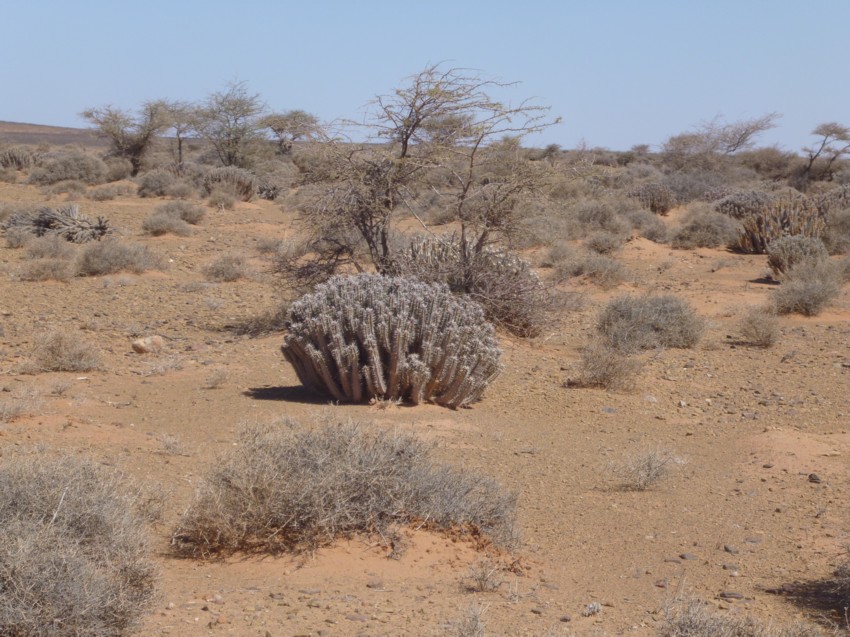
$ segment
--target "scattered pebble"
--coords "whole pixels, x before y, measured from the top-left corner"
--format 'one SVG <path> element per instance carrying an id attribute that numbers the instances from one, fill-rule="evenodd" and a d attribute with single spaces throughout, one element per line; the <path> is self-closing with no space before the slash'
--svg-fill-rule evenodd
<path id="1" fill-rule="evenodd" d="M 544 612 L 542 608 L 538 607 L 535 607 L 531 609 L 531 611 L 532 613 L 538 615 L 542 615 L 543 613 Z"/>
<path id="2" fill-rule="evenodd" d="M 724 544 L 723 546 L 723 550 L 728 553 L 733 555 L 739 553 L 739 549 L 732 545 Z"/>
<path id="3" fill-rule="evenodd" d="M 817 474 L 816 473 L 812 473 L 808 475 L 808 482 L 818 484 L 822 482 L 822 481 L 821 477 Z"/>
<path id="4" fill-rule="evenodd" d="M 722 591 L 719 596 L 723 599 L 728 600 L 743 599 L 744 595 L 741 593 L 733 591 Z"/>
<path id="5" fill-rule="evenodd" d="M 700 558 L 696 555 L 691 553 L 683 553 L 678 556 L 683 560 L 692 561 L 697 560 Z"/>
<path id="6" fill-rule="evenodd" d="M 570 615 L 566 614 L 563 614 L 559 619 L 559 621 L 566 623 L 571 621 L 572 619 Z"/>
<path id="7" fill-rule="evenodd" d="M 597 602 L 590 602 L 585 608 L 582 612 L 582 616 L 587 617 L 593 616 L 601 612 L 602 608 L 601 604 Z"/>

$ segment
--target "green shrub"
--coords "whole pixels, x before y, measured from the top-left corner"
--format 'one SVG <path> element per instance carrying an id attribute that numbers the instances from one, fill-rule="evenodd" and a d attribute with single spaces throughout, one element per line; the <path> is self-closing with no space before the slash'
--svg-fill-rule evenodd
<path id="1" fill-rule="evenodd" d="M 30 170 L 28 178 L 29 183 L 39 185 L 51 185 L 62 181 L 75 180 L 91 185 L 101 183 L 105 180 L 107 173 L 107 168 L 103 161 L 81 151 L 64 151 L 45 155 L 39 158 L 38 166 Z"/>
<path id="2" fill-rule="evenodd" d="M 768 264 L 775 275 L 779 276 L 787 274 L 795 267 L 808 262 L 820 262 L 825 261 L 830 257 L 824 244 L 820 239 L 798 235 L 781 237 L 767 245 Z"/>
<path id="3" fill-rule="evenodd" d="M 84 249 L 79 258 L 77 271 L 80 276 L 94 276 L 127 271 L 139 274 L 151 269 L 160 267 L 160 260 L 145 247 L 139 244 L 112 239 L 91 244 Z"/>
<path id="4" fill-rule="evenodd" d="M 456 236 L 420 236 L 414 238 L 406 249 L 397 256 L 394 273 L 400 276 L 412 276 L 424 282 L 446 284 L 453 293 L 468 296 L 481 305 L 488 320 L 519 336 L 527 337 L 539 334 L 544 324 L 547 293 L 539 278 L 527 261 L 508 251 L 494 247 L 488 247 L 477 253 L 471 243 L 467 243 L 467 258 L 464 262 L 460 241 Z"/>
<path id="5" fill-rule="evenodd" d="M 597 329 L 606 340 L 609 345 L 622 351 L 628 352 L 659 347 L 689 348 L 695 346 L 701 337 L 705 323 L 698 317 L 687 303 L 671 295 L 636 297 L 629 295 L 624 295 L 611 300 L 599 315 L 597 322 Z"/>
<path id="6" fill-rule="evenodd" d="M 147 524 L 143 515 L 145 502 L 139 491 L 120 477 L 87 461 L 72 457 L 48 461 L 43 456 L 7 458 L 5 453 L 0 469 L 0 575 L 3 601 L 0 605 L 0 634 L 19 637 L 115 637 L 133 633 L 153 601 L 157 571 L 149 556 Z"/>
<path id="7" fill-rule="evenodd" d="M 291 421 L 275 424 L 246 426 L 240 434 L 238 445 L 218 460 L 173 534 L 177 552 L 199 556 L 237 551 L 273 553 L 311 549 L 357 533 L 390 536 L 393 528 L 415 522 L 432 529 L 481 534 L 503 545 L 514 541 L 515 498 L 491 479 L 435 462 L 431 457 L 430 446 L 411 435 L 394 430 L 390 432 L 350 421 L 342 424 L 327 422 L 308 430 Z"/>
<path id="8" fill-rule="evenodd" d="M 336 276 L 290 306 L 288 331 L 282 350 L 305 387 L 333 396 L 334 400 L 360 402 L 374 398 L 395 400 L 404 398 L 418 404 L 427 401 L 454 408 L 474 403 L 501 370 L 498 344 L 480 306 L 467 298 L 454 296 L 446 286 L 426 284 L 410 278 L 363 274 L 350 277 Z"/>

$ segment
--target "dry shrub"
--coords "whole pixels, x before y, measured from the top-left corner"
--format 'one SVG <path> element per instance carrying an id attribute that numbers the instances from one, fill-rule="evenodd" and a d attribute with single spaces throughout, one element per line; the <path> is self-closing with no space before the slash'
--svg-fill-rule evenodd
<path id="1" fill-rule="evenodd" d="M 611 390 L 629 390 L 635 386 L 636 378 L 643 366 L 640 360 L 625 355 L 622 351 L 611 346 L 604 342 L 594 341 L 582 350 L 579 377 L 568 381 L 567 386 L 588 387 L 599 387 Z"/>
<path id="2" fill-rule="evenodd" d="M 795 235 L 781 237 L 770 242 L 767 247 L 768 265 L 776 276 L 786 275 L 794 268 L 806 263 L 812 262 L 814 263 L 826 261 L 829 256 L 827 249 L 823 242 L 818 238 Z"/>
<path id="3" fill-rule="evenodd" d="M 631 223 L 620 214 L 625 210 L 630 209 L 628 205 L 615 198 L 596 198 L 578 201 L 568 212 L 573 225 L 572 234 L 579 236 L 586 236 L 594 232 L 603 231 L 618 235 L 628 236 L 631 230 Z"/>
<path id="4" fill-rule="evenodd" d="M 606 255 L 592 253 L 588 253 L 560 263 L 555 266 L 556 277 L 561 280 L 573 277 L 583 276 L 603 289 L 611 289 L 624 282 L 627 277 L 626 267 L 614 258 Z"/>
<path id="5" fill-rule="evenodd" d="M 156 169 L 145 173 L 139 177 L 137 181 L 138 185 L 137 195 L 144 198 L 166 196 L 168 189 L 175 183 L 175 177 L 171 172 L 163 169 Z"/>
<path id="6" fill-rule="evenodd" d="M 143 517 L 144 497 L 121 477 L 84 460 L 72 457 L 49 461 L 40 456 L 5 459 L 0 467 L 0 579 L 3 585 L 0 600 L 0 634 L 20 637 L 115 637 L 132 633 L 153 601 L 157 571 L 149 557 L 147 526 Z"/>
<path id="7" fill-rule="evenodd" d="M 607 232 L 594 232 L 584 242 L 584 246 L 591 251 L 600 254 L 610 254 L 622 248 L 628 237 L 627 235 L 614 234 Z"/>
<path id="8" fill-rule="evenodd" d="M 42 259 L 35 259 L 21 264 L 18 274 L 19 280 L 30 282 L 53 280 L 64 282 L 68 282 L 74 276 L 75 272 L 72 263 L 63 259 L 57 259 L 46 258 Z"/>
<path id="9" fill-rule="evenodd" d="M 846 547 L 847 555 L 842 563 L 836 569 L 834 575 L 834 587 L 835 591 L 841 598 L 845 607 L 850 607 L 850 546 Z"/>
<path id="10" fill-rule="evenodd" d="M 138 274 L 161 266 L 160 260 L 146 247 L 136 243 L 123 241 L 115 239 L 109 239 L 88 245 L 82 252 L 78 261 L 77 270 L 79 276 L 94 276 L 127 271 Z"/>
<path id="11" fill-rule="evenodd" d="M 105 201 L 117 198 L 115 197 L 132 195 L 134 192 L 132 185 L 125 183 L 111 183 L 89 189 L 86 193 L 87 198 L 94 201 Z"/>
<path id="12" fill-rule="evenodd" d="M 143 220 L 142 226 L 142 230 L 147 234 L 154 236 L 160 236 L 170 233 L 179 236 L 187 236 L 191 235 L 191 229 L 188 223 L 176 216 L 167 212 L 160 211 L 156 211 Z"/>
<path id="13" fill-rule="evenodd" d="M 247 170 L 233 166 L 226 166 L 211 169 L 201 177 L 201 186 L 206 194 L 210 195 L 217 190 L 224 190 L 246 202 L 252 199 L 257 189 L 257 179 L 255 175 Z"/>
<path id="14" fill-rule="evenodd" d="M 224 189 L 216 188 L 209 194 L 208 203 L 211 207 L 221 210 L 230 210 L 234 209 L 236 202 L 234 195 Z"/>
<path id="15" fill-rule="evenodd" d="M 285 331 L 289 305 L 287 302 L 278 307 L 261 313 L 256 315 L 244 318 L 226 326 L 227 329 L 238 335 L 246 335 L 254 337 Z"/>
<path id="16" fill-rule="evenodd" d="M 7 248 L 21 248 L 28 244 L 27 243 L 33 239 L 34 235 L 25 228 L 21 227 L 6 227 L 4 231 L 4 236 Z"/>
<path id="17" fill-rule="evenodd" d="M 236 254 L 224 254 L 203 268 L 203 272 L 207 279 L 217 282 L 233 282 L 239 280 L 248 276 L 249 272 L 247 265 L 247 261 L 244 256 Z"/>
<path id="18" fill-rule="evenodd" d="M 69 200 L 77 199 L 79 195 L 85 194 L 87 188 L 87 184 L 80 180 L 63 180 L 41 189 L 41 192 L 48 197 L 52 197 L 64 194 L 69 195 Z"/>
<path id="19" fill-rule="evenodd" d="M 628 192 L 628 196 L 638 200 L 643 207 L 655 214 L 665 215 L 677 204 L 677 200 L 676 196 L 672 190 L 663 184 L 650 182 L 642 184 L 633 188 Z"/>
<path id="20" fill-rule="evenodd" d="M 82 151 L 62 151 L 45 155 L 39 158 L 38 166 L 30 170 L 28 178 L 29 183 L 37 185 L 50 185 L 66 181 L 77 181 L 91 185 L 101 183 L 105 180 L 107 173 L 107 168 L 103 161 Z"/>
<path id="21" fill-rule="evenodd" d="M 13 168 L 0 168 L 0 182 L 13 184 L 17 183 L 17 171 Z"/>
<path id="22" fill-rule="evenodd" d="M 24 256 L 28 259 L 52 259 L 67 260 L 72 258 L 76 253 L 75 246 L 56 234 L 49 234 L 39 237 L 34 237 L 26 243 Z"/>
<path id="23" fill-rule="evenodd" d="M 707 604 L 695 599 L 688 599 L 666 610 L 665 620 L 657 632 L 658 637 L 825 637 L 826 633 L 814 624 L 795 623 L 785 625 L 765 624 L 747 615 L 715 612 Z"/>
<path id="24" fill-rule="evenodd" d="M 446 637 L 485 637 L 487 633 L 486 626 L 484 619 L 485 609 L 480 606 L 476 603 L 472 603 L 464 612 L 460 617 L 448 623 L 446 633 Z"/>
<path id="25" fill-rule="evenodd" d="M 819 262 L 815 261 L 802 263 L 788 272 L 783 283 L 773 294 L 772 300 L 776 311 L 780 314 L 798 313 L 807 316 L 814 316 L 820 313 L 841 291 L 842 278 L 840 270 L 833 264 L 827 261 Z"/>
<path id="26" fill-rule="evenodd" d="M 198 225 L 203 219 L 206 213 L 202 207 L 185 201 L 172 201 L 157 206 L 154 212 L 170 215 L 192 225 Z"/>
<path id="27" fill-rule="evenodd" d="M 624 215 L 636 230 L 638 230 L 641 236 L 656 243 L 665 243 L 668 239 L 668 230 L 666 224 L 656 215 L 646 210 L 640 209 L 636 209 L 625 212 Z"/>
<path id="28" fill-rule="evenodd" d="M 95 240 L 99 240 L 112 232 L 107 220 L 102 217 L 93 220 L 82 214 L 77 204 L 72 203 L 55 209 L 47 207 L 41 207 L 35 210 L 21 210 L 12 215 L 3 222 L 3 227 L 7 231 L 12 228 L 19 228 L 39 237 L 50 235 L 56 235 L 67 241 L 75 243 L 84 243 Z"/>
<path id="29" fill-rule="evenodd" d="M 192 184 L 183 179 L 177 179 L 165 188 L 164 191 L 166 196 L 176 199 L 188 199 L 196 196 L 196 191 Z"/>
<path id="30" fill-rule="evenodd" d="M 28 148 L 21 146 L 11 146 L 0 150 L 0 167 L 6 169 L 21 170 L 25 170 L 31 167 L 35 160 L 35 156 Z"/>
<path id="31" fill-rule="evenodd" d="M 33 371 L 70 371 L 77 372 L 94 370 L 101 367 L 101 358 L 95 347 L 75 334 L 60 330 L 53 330 L 40 336 L 36 340 L 30 359 L 30 365 Z"/>
<path id="32" fill-rule="evenodd" d="M 691 249 L 701 247 L 714 248 L 733 244 L 741 235 L 741 225 L 730 217 L 714 211 L 706 204 L 695 204 L 690 207 L 689 211 L 682 224 L 672 236 L 671 244 L 673 248 L 682 249 Z"/>
<path id="33" fill-rule="evenodd" d="M 34 414 L 41 408 L 42 404 L 40 393 L 36 390 L 32 388 L 25 388 L 25 389 L 14 391 L 8 394 L 4 391 L 5 396 L 0 401 L 0 423 L 8 423 L 26 415 Z"/>
<path id="34" fill-rule="evenodd" d="M 132 163 L 127 159 L 123 157 L 110 157 L 105 160 L 105 164 L 107 168 L 107 181 L 114 182 L 126 179 L 132 175 L 133 167 Z"/>
<path id="35" fill-rule="evenodd" d="M 768 208 L 773 202 L 776 197 L 763 191 L 751 190 L 744 191 L 737 191 L 729 194 L 714 203 L 714 207 L 716 211 L 736 219 L 740 220 L 752 215 L 760 214 L 762 210 Z"/>
<path id="36" fill-rule="evenodd" d="M 769 347 L 775 344 L 780 335 L 779 322 L 774 307 L 754 307 L 747 311 L 741 319 L 738 325 L 738 330 L 744 343 L 759 347 Z"/>
<path id="37" fill-rule="evenodd" d="M 271 553 L 311 549 L 357 533 L 385 535 L 391 528 L 416 522 L 430 528 L 483 535 L 493 541 L 507 545 L 514 541 L 515 499 L 492 480 L 472 472 L 437 463 L 431 457 L 431 447 L 414 436 L 352 421 L 343 423 L 323 422 L 308 430 L 289 420 L 273 424 L 245 426 L 239 435 L 239 445 L 225 454 L 206 478 L 173 535 L 175 548 L 179 553 L 198 556 L 238 551 Z"/>
<path id="38" fill-rule="evenodd" d="M 635 297 L 628 294 L 612 299 L 598 316 L 597 328 L 610 346 L 625 352 L 662 347 L 691 348 L 698 343 L 704 329 L 704 322 L 686 302 L 671 295 Z"/>
<path id="39" fill-rule="evenodd" d="M 655 447 L 640 449 L 630 453 L 619 462 L 612 464 L 611 469 L 621 483 L 621 487 L 628 490 L 641 491 L 647 490 L 669 477 L 671 471 L 678 465 L 683 464 L 683 460 L 679 458 L 671 451 L 667 449 Z"/>
<path id="40" fill-rule="evenodd" d="M 826 229 L 821 237 L 830 254 L 850 254 L 850 208 L 844 208 L 840 209 L 832 209 L 828 215 Z"/>

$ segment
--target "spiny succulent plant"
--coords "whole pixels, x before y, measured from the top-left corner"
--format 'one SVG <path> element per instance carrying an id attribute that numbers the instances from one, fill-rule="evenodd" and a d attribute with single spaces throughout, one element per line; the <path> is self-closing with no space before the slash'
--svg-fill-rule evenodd
<path id="1" fill-rule="evenodd" d="M 829 258 L 829 254 L 823 242 L 817 238 L 798 235 L 780 237 L 774 240 L 767 246 L 768 264 L 775 275 L 780 276 L 786 274 L 795 267 L 803 263 L 812 262 L 823 262 Z"/>
<path id="2" fill-rule="evenodd" d="M 81 214 L 77 204 L 70 204 L 63 207 L 55 209 L 47 207 L 40 208 L 34 212 L 20 212 L 11 216 L 3 225 L 4 230 L 15 227 L 28 231 L 37 236 L 57 235 L 68 241 L 75 243 L 86 243 L 93 240 L 99 240 L 112 232 L 106 219 L 99 216 L 95 222 Z"/>
<path id="3" fill-rule="evenodd" d="M 677 204 L 675 193 L 668 187 L 662 184 L 650 182 L 638 185 L 627 192 L 628 196 L 636 199 L 640 202 L 641 206 L 656 214 L 665 215 Z"/>
<path id="4" fill-rule="evenodd" d="M 742 219 L 743 232 L 734 247 L 743 252 L 754 254 L 765 254 L 771 242 L 784 236 L 799 235 L 818 238 L 826 227 L 826 215 L 816 203 L 810 200 L 788 199 L 790 200 L 777 200 L 757 212 Z"/>
<path id="5" fill-rule="evenodd" d="M 471 300 L 454 296 L 445 285 L 427 284 L 411 278 L 362 274 L 334 277 L 297 301 L 289 308 L 288 332 L 281 350 L 304 385 L 340 401 L 361 402 L 371 399 L 406 399 L 414 403 L 431 402 L 453 408 L 467 405 L 478 400 L 487 386 L 501 372 L 500 351 L 491 325 L 486 322 L 481 307 Z"/>

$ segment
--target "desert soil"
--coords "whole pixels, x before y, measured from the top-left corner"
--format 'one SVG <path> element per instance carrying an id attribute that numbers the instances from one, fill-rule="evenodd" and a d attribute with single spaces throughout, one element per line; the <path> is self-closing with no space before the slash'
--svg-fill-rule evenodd
<path id="1" fill-rule="evenodd" d="M 279 351 L 282 334 L 258 338 L 234 336 L 225 326 L 275 307 L 280 296 L 257 241 L 291 236 L 296 215 L 269 201 L 239 203 L 234 211 L 211 210 L 190 237 L 142 236 L 141 222 L 160 201 L 128 197 L 100 203 L 81 200 L 84 214 L 106 216 L 123 237 L 145 244 L 168 261 L 163 271 L 36 283 L 15 281 L 23 251 L 0 246 L 1 400 L 36 392 L 39 404 L 28 414 L 0 427 L 2 453 L 83 453 L 168 490 L 164 519 L 155 529 L 156 560 L 161 567 L 160 595 L 140 634 L 146 636 L 443 635 L 476 604 L 492 635 L 599 634 L 653 634 L 674 599 L 695 595 L 726 613 L 748 613 L 774 621 L 844 619 L 824 605 L 824 587 L 847 542 L 848 458 L 850 451 L 850 295 L 847 288 L 830 310 L 815 318 L 782 317 L 782 336 L 774 348 L 758 349 L 739 344 L 735 326 L 745 308 L 765 302 L 774 286 L 764 282 L 766 258 L 712 250 L 679 251 L 641 239 L 631 240 L 617 257 L 629 266 L 631 281 L 609 292 L 577 279 L 564 288 L 581 295 L 581 304 L 560 314 L 543 336 L 527 341 L 500 334 L 506 368 L 477 405 L 457 412 L 434 406 L 331 405 L 304 392 Z M 401 556 L 391 560 L 380 538 L 354 538 L 308 555 L 199 561 L 171 556 L 170 533 L 215 456 L 233 445 L 240 423 L 290 416 L 308 422 L 317 412 L 415 432 L 435 441 L 439 458 L 485 472 L 518 493 L 522 541 L 518 549 L 489 556 L 508 568 L 495 592 L 472 593 L 462 587 L 470 569 L 489 555 L 464 540 L 410 529 Z M 670 292 L 690 301 L 710 327 L 696 349 L 651 352 L 634 390 L 622 392 L 564 387 L 575 374 L 580 350 L 593 335 L 596 312 L 615 293 Z M 101 350 L 105 369 L 88 373 L 20 373 L 38 334 L 55 326 L 71 331 Z M 637 450 L 668 449 L 681 460 L 668 479 L 643 492 L 623 489 L 612 467 Z M 201 272 L 206 264 L 227 251 L 249 256 L 254 276 L 234 283 L 209 283 Z M 45 196 L 29 185 L 0 184 L 0 202 L 43 202 Z M 135 354 L 129 345 L 134 338 L 156 334 L 166 338 L 166 349 L 156 354 Z M 227 376 L 219 388 L 205 388 L 216 372 Z M 582 616 L 592 602 L 600 604 L 599 613 Z"/>

